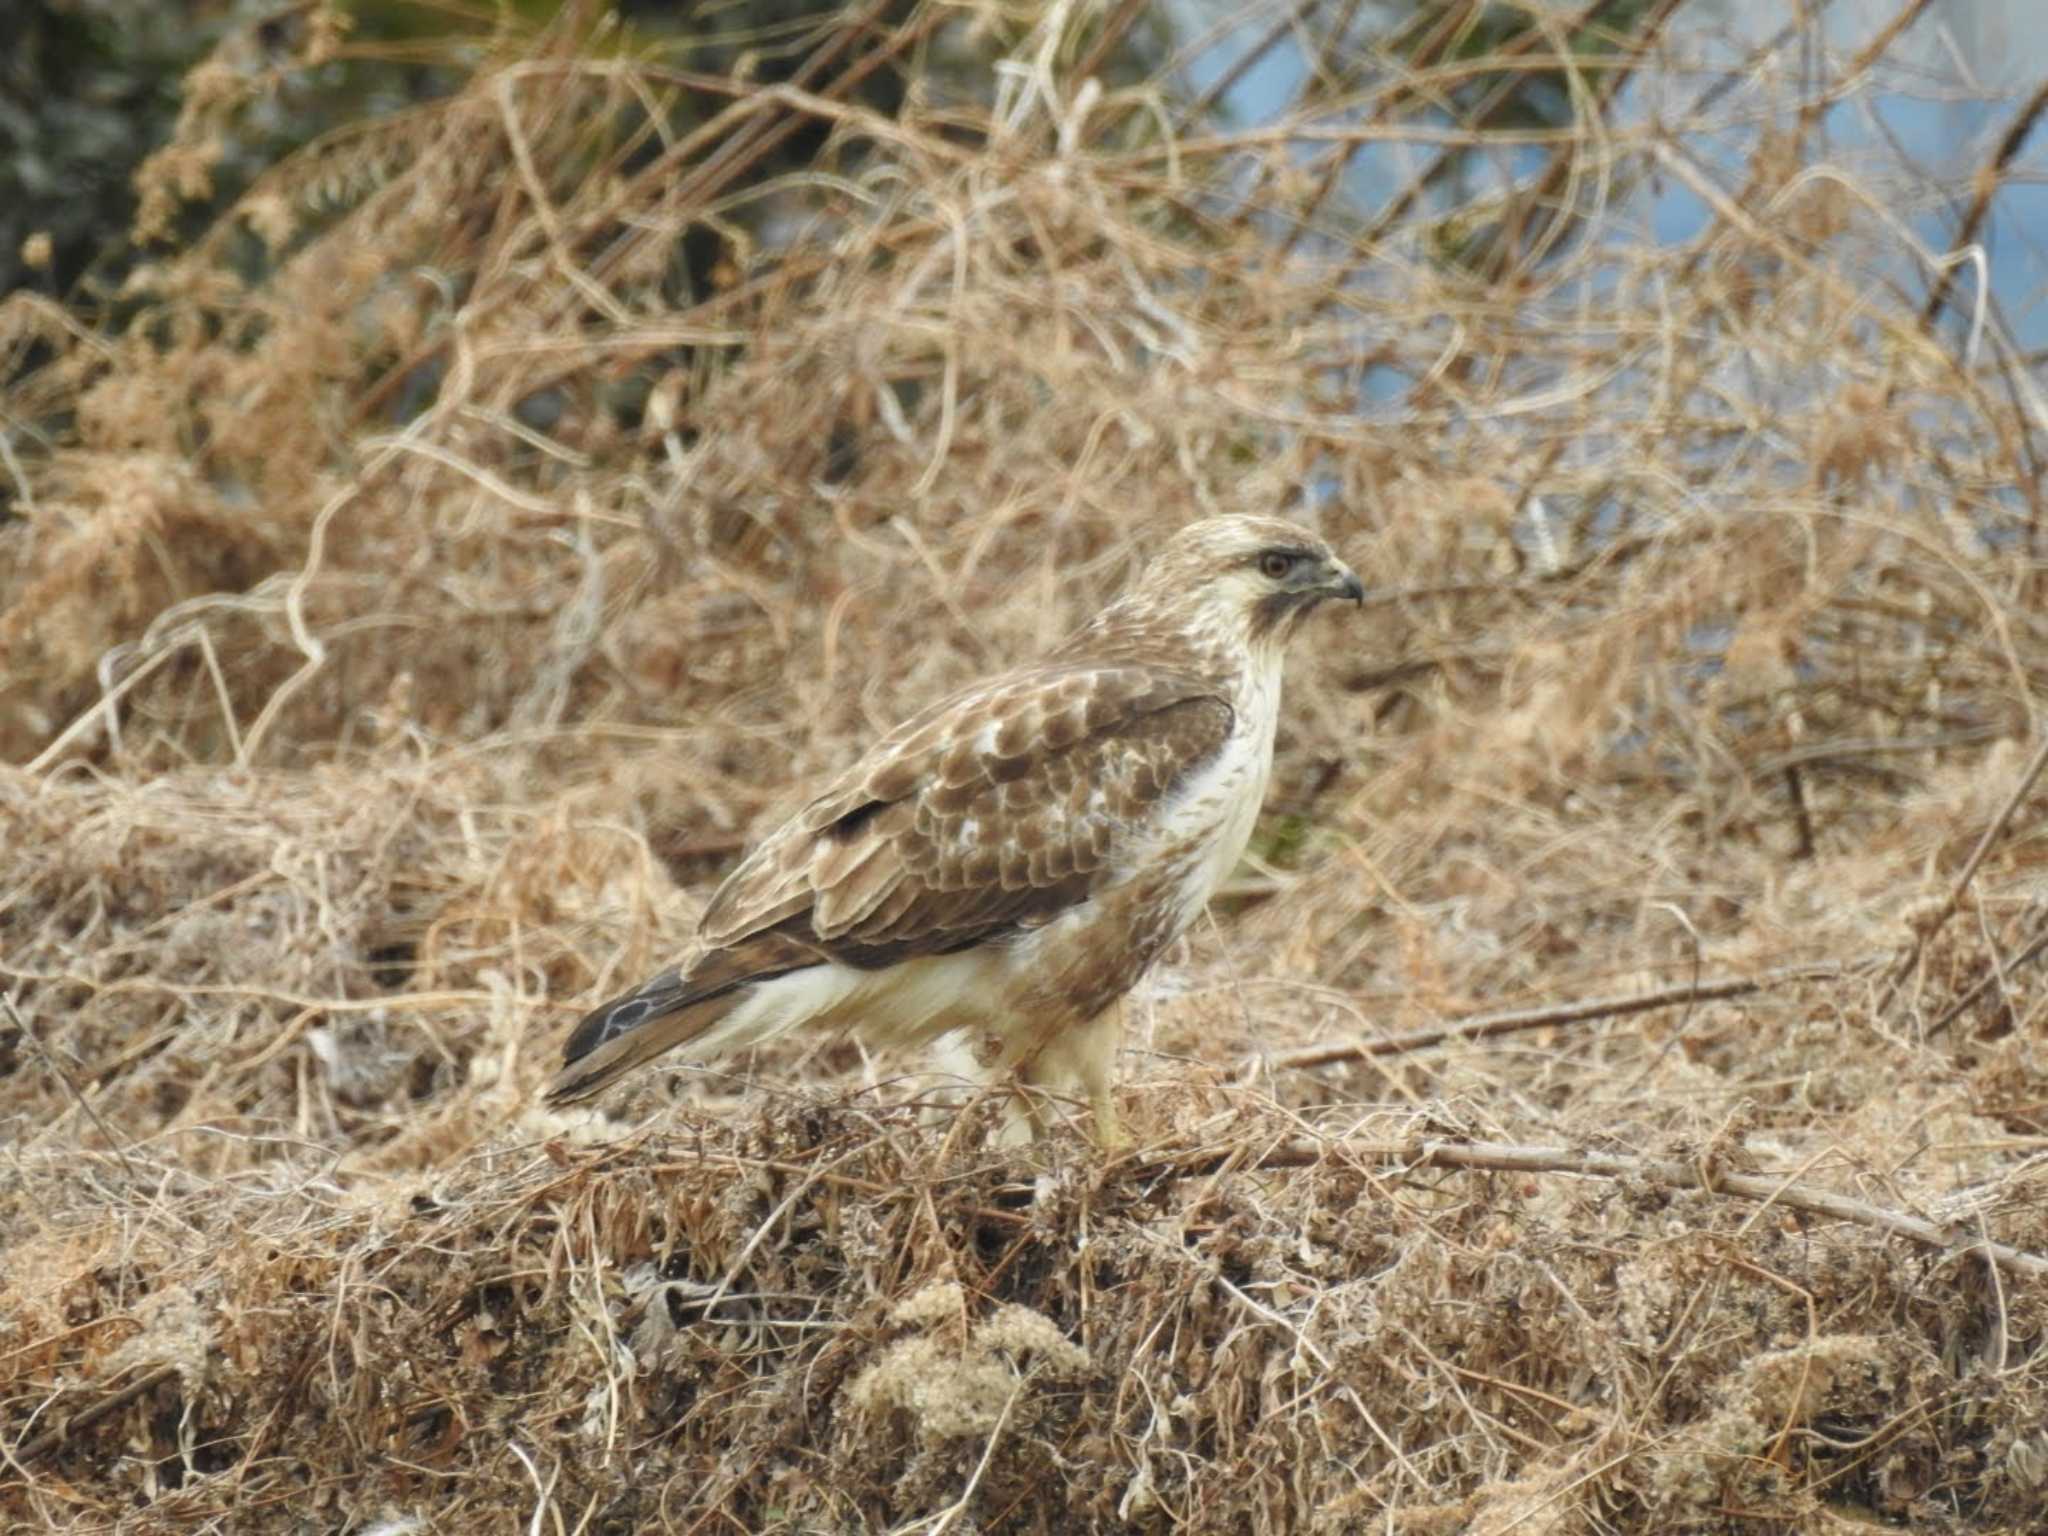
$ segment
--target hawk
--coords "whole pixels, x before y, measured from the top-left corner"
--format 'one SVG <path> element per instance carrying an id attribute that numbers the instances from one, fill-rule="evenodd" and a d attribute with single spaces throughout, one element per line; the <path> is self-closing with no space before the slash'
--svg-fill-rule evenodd
<path id="1" fill-rule="evenodd" d="M 1042 659 L 975 684 L 906 721 L 761 842 L 719 887 L 701 916 L 692 955 L 587 1015 L 572 1032 L 546 1100 L 557 1107 L 593 1098 L 630 1070 L 672 1049 L 700 1061 L 800 1031 L 848 1029 L 870 1045 L 922 1045 L 953 1035 L 971 1046 L 982 1065 L 1013 1082 L 1032 1133 L 1046 1133 L 1044 1092 L 1079 1087 L 1090 1099 L 1101 1143 L 1120 1143 L 1111 1094 L 1123 998 L 1157 957 L 1190 928 L 1245 849 L 1270 777 L 1285 644 L 1324 599 L 1364 600 L 1360 581 L 1324 542 L 1295 523 L 1229 515 L 1194 522 L 1169 539 L 1125 593 Z"/>

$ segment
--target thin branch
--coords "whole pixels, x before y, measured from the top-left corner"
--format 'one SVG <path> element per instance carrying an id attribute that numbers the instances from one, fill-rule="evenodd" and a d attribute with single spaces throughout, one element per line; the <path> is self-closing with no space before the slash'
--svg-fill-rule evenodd
<path id="1" fill-rule="evenodd" d="M 65 1087 L 80 1109 L 100 1132 L 132 1181 L 139 1183 L 139 1176 L 127 1155 L 124 1141 L 99 1113 L 97 1109 L 64 1068 L 52 1050 L 36 1035 L 11 998 L 0 998 L 0 1002 L 22 1036 L 38 1053 L 53 1076 Z"/>
<path id="2" fill-rule="evenodd" d="M 1084 80 L 1098 75 L 1134 24 L 1147 8 L 1147 0 L 1123 0 L 1122 5 L 1104 24 L 1089 49 L 1075 67 L 1075 80 Z"/>
<path id="3" fill-rule="evenodd" d="M 2012 121 L 1999 143 L 1990 162 L 1976 173 L 1973 201 L 1949 248 L 1960 251 L 1974 242 L 1988 214 L 1992 200 L 2004 184 L 2005 173 L 2044 112 L 2048 112 L 2048 81 L 2044 81 Z M 1952 283 L 1955 266 L 1945 265 L 1937 269 L 1934 284 L 1922 311 L 1922 320 L 1931 326 L 1940 315 Z"/>
<path id="4" fill-rule="evenodd" d="M 2005 976 L 2032 962 L 2048 951 L 2048 914 L 2044 914 L 2041 928 L 2031 943 L 2002 967 L 1994 967 L 1967 992 L 1953 1003 L 1945 1013 L 1926 1030 L 1926 1036 L 1930 1038 L 1946 1029 Z"/>
<path id="5" fill-rule="evenodd" d="M 1988 824 L 1938 912 L 1917 929 L 1913 943 L 1888 980 L 1877 1005 L 1882 1014 L 1894 999 L 1906 976 L 1916 968 L 1927 945 L 1955 913 L 1967 889 L 1984 860 L 2048 764 L 2048 735 L 2044 735 L 2035 753 L 1997 816 Z"/>
<path id="6" fill-rule="evenodd" d="M 73 1434 L 84 1430 L 166 1381 L 178 1375 L 178 1367 L 167 1364 L 157 1367 L 87 1408 L 64 1418 L 62 1422 L 22 1445 L 15 1454 L 15 1458 L 25 1463 L 63 1444 Z"/>
<path id="7" fill-rule="evenodd" d="M 1569 153 L 1561 148 L 1553 151 L 1542 173 L 1531 184 L 1513 193 L 1501 219 L 1483 237 L 1479 247 L 1469 254 L 1469 266 L 1491 285 L 1505 280 L 1520 252 L 1541 252 L 1541 228 L 1531 237 L 1530 226 L 1575 177 L 1579 156 L 1577 147 Z M 1654 9 L 1637 22 L 1628 53 L 1615 55 L 1613 62 L 1592 54 L 1576 62 L 1577 68 L 1601 71 L 1589 92 L 1594 117 L 1604 120 L 1614 102 L 1684 0 L 1660 0 Z M 1574 36 L 1589 28 L 1602 6 L 1596 3 L 1587 7 L 1572 30 Z M 1560 206 L 1544 222 L 1553 222 L 1570 211 Z M 1531 35 L 1542 36 L 1544 29 L 1532 26 Z"/>
<path id="8" fill-rule="evenodd" d="M 1582 1000 L 1455 1020 L 1436 1027 L 1378 1038 L 1335 1041 L 1279 1054 L 1270 1059 L 1275 1069 L 1298 1069 L 1409 1052 L 1451 1041 L 1485 1038 L 1540 1028 L 1624 1016 L 1664 1008 L 1749 995 L 1793 982 L 1843 977 L 1867 962 L 1831 962 L 1785 968 L 1752 977 L 1732 977 L 1629 996 Z"/>
<path id="9" fill-rule="evenodd" d="M 1176 129 L 1181 133 L 1197 123 L 1275 47 L 1298 27 L 1304 25 L 1320 6 L 1321 0 L 1298 0 L 1297 4 L 1274 20 L 1266 32 L 1251 45 L 1179 114 Z"/>

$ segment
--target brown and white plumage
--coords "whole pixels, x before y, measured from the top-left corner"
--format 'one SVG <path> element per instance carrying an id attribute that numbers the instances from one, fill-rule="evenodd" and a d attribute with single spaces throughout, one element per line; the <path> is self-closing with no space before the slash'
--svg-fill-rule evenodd
<path id="1" fill-rule="evenodd" d="M 1076 1083 L 1090 1094 L 1104 1139 L 1115 1137 L 1109 1099 L 1122 995 L 1195 918 L 1245 849 L 1269 777 L 1284 644 L 1307 612 L 1326 597 L 1362 598 L 1358 580 L 1314 534 L 1273 518 L 1221 517 L 1183 528 L 1123 596 L 1044 658 L 944 699 L 889 734 L 811 803 L 766 838 L 729 876 L 703 912 L 692 956 L 588 1015 L 571 1035 L 547 1099 L 558 1106 L 594 1097 L 632 1067 L 674 1048 L 700 1060 L 802 1029 L 848 1028 L 876 1044 L 922 1043 L 958 1033 L 992 1066 L 1035 1088 Z"/>

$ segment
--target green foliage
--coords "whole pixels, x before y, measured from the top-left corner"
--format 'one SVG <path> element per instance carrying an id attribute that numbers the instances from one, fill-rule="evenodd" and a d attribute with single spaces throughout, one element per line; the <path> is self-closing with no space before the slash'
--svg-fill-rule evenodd
<path id="1" fill-rule="evenodd" d="M 833 0 L 768 0 L 710 10 L 638 2 L 605 9 L 580 0 L 504 0 L 482 7 L 414 0 L 366 0 L 218 8 L 190 0 L 139 5 L 120 0 L 26 0 L 18 37 L 0 61 L 0 292 L 33 283 L 60 294 L 111 296 L 135 265 L 208 229 L 264 171 L 324 137 L 451 95 L 479 69 L 516 57 L 622 58 L 678 74 L 735 75 L 764 85 L 789 81 L 818 37 L 845 9 Z M 713 108 L 699 92 L 677 89 L 634 99 L 582 147 L 586 166 L 636 138 L 651 156 L 662 135 L 687 133 Z M 823 146 L 825 133 L 814 127 L 761 164 L 760 178 L 803 164 Z M 151 205 L 149 158 L 175 144 L 188 154 L 162 178 L 176 188 L 170 203 Z M 853 98 L 886 114 L 901 104 L 902 79 L 883 70 Z M 305 58 L 308 29 L 323 24 L 346 34 L 346 46 Z M 246 278 L 255 278 L 264 254 L 252 244 L 239 252 Z M 208 61 L 225 67 L 197 91 L 190 72 Z M 887 24 L 913 8 L 903 0 L 875 18 Z M 548 169 L 574 173 L 573 158 Z"/>
<path id="2" fill-rule="evenodd" d="M 66 289 L 117 233 L 126 229 L 135 204 L 129 175 L 149 150 L 167 136 L 178 112 L 177 83 L 184 70 L 205 54 L 221 28 L 195 3 L 134 4 L 121 0 L 18 0 L 13 39 L 0 53 L 0 292 L 34 281 Z M 33 264 L 24 259 L 24 243 L 38 233 L 48 236 L 48 254 Z"/>

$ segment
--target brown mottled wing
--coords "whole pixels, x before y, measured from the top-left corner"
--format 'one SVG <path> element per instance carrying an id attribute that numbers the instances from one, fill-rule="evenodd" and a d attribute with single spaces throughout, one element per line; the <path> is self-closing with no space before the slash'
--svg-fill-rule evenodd
<path id="1" fill-rule="evenodd" d="M 700 933 L 706 946 L 723 947 L 771 930 L 797 938 L 836 960 L 870 969 L 920 955 L 957 951 L 1044 922 L 1090 897 L 1124 839 L 1150 810 L 1221 750 L 1234 716 L 1211 682 L 1188 674 L 1128 665 L 1053 664 L 1011 675 L 952 698 L 906 723 L 756 850 L 719 889 L 703 916 Z"/>

